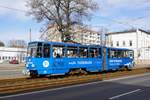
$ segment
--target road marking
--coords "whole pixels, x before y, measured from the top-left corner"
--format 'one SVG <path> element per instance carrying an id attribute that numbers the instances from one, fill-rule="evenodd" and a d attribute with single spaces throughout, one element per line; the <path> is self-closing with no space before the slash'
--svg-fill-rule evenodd
<path id="1" fill-rule="evenodd" d="M 141 89 L 137 89 L 135 90 L 121 94 L 114 96 L 109 98 L 109 100 L 112 100 L 123 96 L 131 94 L 136 92 L 141 91 Z"/>
<path id="2" fill-rule="evenodd" d="M 43 90 L 37 91 L 25 93 L 19 94 L 10 95 L 6 96 L 1 96 L 0 99 L 8 98 L 21 96 L 34 94 L 39 93 L 49 92 L 54 91 L 65 89 L 76 87 L 84 86 L 89 85 L 102 83 L 106 82 L 110 82 L 124 79 L 133 78 L 140 77 L 141 76 L 150 75 L 150 73 L 145 73 L 147 74 L 142 74 L 129 76 L 120 78 L 118 78 L 107 80 L 94 82 L 81 84 L 76 85 L 68 86 L 58 88 Z"/>

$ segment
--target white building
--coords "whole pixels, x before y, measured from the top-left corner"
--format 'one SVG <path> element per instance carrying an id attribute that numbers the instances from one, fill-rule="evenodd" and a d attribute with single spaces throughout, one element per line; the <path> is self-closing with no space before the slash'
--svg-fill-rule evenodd
<path id="1" fill-rule="evenodd" d="M 4 47 L 0 47 L 0 63 L 7 62 L 15 59 L 16 61 L 17 59 L 20 63 L 25 62 L 25 60 L 27 49 L 21 48 L 12 48 Z"/>
<path id="2" fill-rule="evenodd" d="M 138 63 L 146 63 L 147 61 L 147 64 L 150 60 L 150 32 L 145 31 L 141 29 L 132 29 L 134 30 L 130 30 L 119 32 L 108 33 L 106 36 L 107 42 L 106 41 L 107 46 L 113 47 L 126 48 L 133 49 L 134 51 L 134 56 L 137 64 Z"/>
<path id="3" fill-rule="evenodd" d="M 76 42 L 83 44 L 90 45 L 91 44 L 100 45 L 101 42 L 100 41 L 101 37 L 100 39 L 101 35 L 101 34 L 97 32 L 89 30 L 89 31 L 81 33 L 76 34 L 74 40 Z"/>
<path id="4" fill-rule="evenodd" d="M 83 44 L 96 44 L 96 45 L 100 44 L 100 40 L 101 34 L 99 32 L 93 31 L 85 27 L 76 26 L 72 28 L 72 33 L 74 34 L 71 34 L 72 40 L 75 42 Z M 56 28 L 58 27 L 54 26 L 52 27 L 51 27 L 47 30 L 41 35 L 41 39 L 48 41 L 59 42 L 61 42 L 61 35 Z"/>

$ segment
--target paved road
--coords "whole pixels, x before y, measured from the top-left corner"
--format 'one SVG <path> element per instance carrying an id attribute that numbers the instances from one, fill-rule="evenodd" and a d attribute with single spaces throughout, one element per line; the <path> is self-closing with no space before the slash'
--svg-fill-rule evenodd
<path id="1" fill-rule="evenodd" d="M 22 71 L 25 67 L 24 68 L 24 64 L 0 64 L 0 79 L 14 78 L 25 77 L 22 73 Z"/>
<path id="2" fill-rule="evenodd" d="M 98 82 L 87 84 L 85 84 L 73 86 L 63 88 L 59 88 L 51 90 L 48 90 L 36 92 L 24 94 L 19 95 L 15 95 L 7 97 L 1 98 L 1 100 L 150 100 L 150 74 L 146 74 L 144 75 L 143 75 L 131 77 L 121 79 L 106 81 L 102 82 Z"/>

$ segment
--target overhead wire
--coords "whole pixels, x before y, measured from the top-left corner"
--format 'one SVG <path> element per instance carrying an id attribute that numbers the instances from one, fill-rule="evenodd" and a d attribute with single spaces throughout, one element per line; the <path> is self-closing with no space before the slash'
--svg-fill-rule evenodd
<path id="1" fill-rule="evenodd" d="M 133 29 L 134 27 L 135 29 L 135 26 L 128 23 L 129 22 L 124 22 L 116 20 L 115 20 L 111 18 L 101 16 L 93 15 L 96 17 L 101 17 L 102 18 L 110 21 L 124 26 L 124 27 L 127 26 Z M 27 11 L 22 9 L 15 8 L 2 5 L 0 5 L 0 9 L 1 8 L 7 9 L 20 12 L 25 13 L 27 13 Z M 135 21 L 140 20 L 146 17 L 148 17 L 148 15 L 144 15 L 146 16 L 141 16 L 134 19 L 131 21 Z M 92 27 L 100 27 L 103 25 L 99 25 L 93 26 L 92 24 Z M 110 25 L 110 24 L 109 23 L 109 25 Z M 90 26 L 90 25 L 89 24 L 89 26 Z"/>
<path id="2" fill-rule="evenodd" d="M 1 8 L 7 9 L 20 12 L 26 13 L 28 11 L 20 9 L 11 7 L 0 5 L 0 9 Z"/>

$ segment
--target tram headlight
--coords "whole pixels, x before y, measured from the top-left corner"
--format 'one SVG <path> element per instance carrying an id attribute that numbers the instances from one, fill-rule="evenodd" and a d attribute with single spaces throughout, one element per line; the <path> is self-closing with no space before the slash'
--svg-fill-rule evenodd
<path id="1" fill-rule="evenodd" d="M 35 67 L 35 65 L 33 64 L 30 66 Z"/>
<path id="2" fill-rule="evenodd" d="M 25 66 L 28 67 L 29 67 L 27 63 Z"/>

